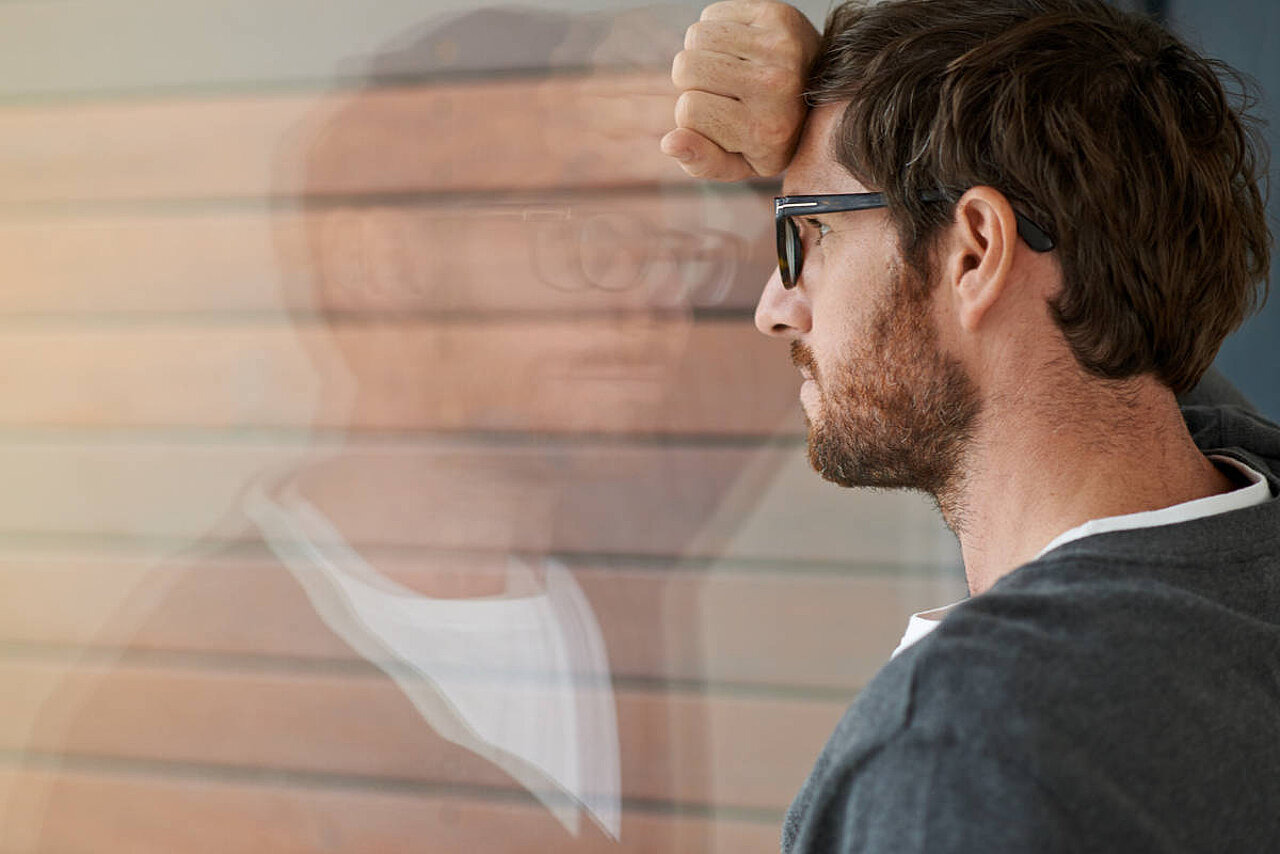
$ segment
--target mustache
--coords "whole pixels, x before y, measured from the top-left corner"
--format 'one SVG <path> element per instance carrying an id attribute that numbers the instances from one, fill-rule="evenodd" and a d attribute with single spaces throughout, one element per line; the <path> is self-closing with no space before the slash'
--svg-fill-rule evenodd
<path id="1" fill-rule="evenodd" d="M 818 379 L 818 369 L 815 357 L 810 349 L 799 341 L 792 340 L 790 347 L 790 357 L 793 364 L 797 369 L 803 369 L 816 380 Z"/>

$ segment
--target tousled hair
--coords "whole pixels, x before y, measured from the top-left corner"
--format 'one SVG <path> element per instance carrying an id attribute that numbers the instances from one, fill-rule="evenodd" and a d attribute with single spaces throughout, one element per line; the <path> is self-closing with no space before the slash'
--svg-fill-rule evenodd
<path id="1" fill-rule="evenodd" d="M 887 194 L 905 262 L 924 272 L 936 237 L 953 216 L 954 204 L 920 202 L 920 193 L 942 189 L 953 199 L 972 186 L 991 186 L 1054 236 L 1064 285 L 1048 307 L 1080 366 L 1095 376 L 1120 380 L 1149 372 L 1177 393 L 1190 389 L 1210 366 L 1224 337 L 1265 300 L 1270 247 L 1264 200 L 1267 152 L 1251 115 L 1247 80 L 1224 64 L 1201 56 L 1155 22 L 1093 0 L 895 0 L 869 5 L 854 1 L 836 7 L 830 14 L 806 94 L 811 104 L 848 102 L 835 136 L 836 159 L 860 181 Z"/>

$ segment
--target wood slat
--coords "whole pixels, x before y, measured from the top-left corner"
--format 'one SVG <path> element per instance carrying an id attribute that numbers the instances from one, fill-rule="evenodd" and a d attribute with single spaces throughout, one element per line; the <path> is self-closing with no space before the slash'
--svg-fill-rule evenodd
<path id="1" fill-rule="evenodd" d="M 697 572 L 623 564 L 584 563 L 571 570 L 599 621 L 614 676 L 856 691 L 881 667 L 900 638 L 908 614 L 960 599 L 964 585 L 957 577 L 890 574 L 831 576 L 786 569 L 775 572 Z M 302 662 L 359 658 L 318 616 L 291 572 L 273 561 L 233 556 L 197 558 L 150 567 L 136 559 L 82 555 L 9 557 L 0 559 L 0 642 L 195 654 L 296 658 Z M 375 556 L 373 566 L 391 580 L 431 598 L 496 595 L 507 591 L 505 556 L 423 552 Z"/>
<path id="2" fill-rule="evenodd" d="M 7 750 L 386 779 L 507 790 L 521 788 L 497 765 L 440 737 L 389 678 L 203 670 L 194 668 L 85 665 L 8 660 L 0 661 L 0 746 Z M 630 690 L 615 691 L 623 798 L 779 810 L 790 802 L 831 729 L 845 711 L 845 702 Z"/>
<path id="3" fill-rule="evenodd" d="M 571 836 L 544 810 L 532 804 L 494 802 L 459 796 L 305 786 L 274 785 L 80 770 L 7 769 L 0 772 L 0 804 L 9 806 L 0 820 L 0 847 L 10 854 L 224 854 L 231 851 L 258 854 L 300 854 L 323 851 L 333 854 L 455 854 L 545 854 L 548 850 L 573 854 L 652 854 L 771 854 L 778 849 L 779 823 L 624 810 L 620 837 L 615 843 L 589 823 L 577 838 Z"/>
<path id="4" fill-rule="evenodd" d="M 56 2 L 0 2 L 0 96 L 83 95 L 187 87 L 205 91 L 221 87 L 313 84 L 371 74 L 406 76 L 641 65 L 663 68 L 680 48 L 685 27 L 698 18 L 702 2 L 651 4 L 631 1 L 605 5 L 596 0 L 547 0 L 535 8 L 486 8 L 467 0 L 381 0 L 376 5 L 334 0 L 275 0 L 266 6 L 245 0 L 204 3 L 153 4 L 136 0 L 60 0 Z M 810 1 L 811 13 L 820 21 L 823 10 Z"/>
<path id="5" fill-rule="evenodd" d="M 801 431 L 797 375 L 781 342 L 766 339 L 744 320 L 693 322 L 688 316 L 629 314 L 568 320 L 393 321 L 290 324 L 284 323 L 13 331 L 0 338 L 0 425 L 31 427 L 314 427 L 358 430 L 437 431 L 507 430 L 553 432 L 775 434 L 783 424 L 793 436 Z"/>
<path id="6" fill-rule="evenodd" d="M 559 312 L 680 306 L 750 310 L 776 261 L 772 237 L 772 204 L 767 192 L 710 191 L 702 193 L 588 194 L 543 200 L 353 207 L 305 211 L 172 211 L 162 214 L 27 217 L 0 221 L 0 315 L 138 315 L 309 312 Z"/>
<path id="7" fill-rule="evenodd" d="M 9 483 L 23 486 L 0 494 L 0 534 L 127 538 L 168 551 L 181 543 L 238 541 L 262 536 L 245 515 L 246 494 L 255 484 L 272 489 L 288 480 L 355 546 L 395 545 L 531 553 L 594 553 L 701 556 L 789 562 L 815 560 L 953 570 L 959 564 L 956 540 L 943 526 L 931 502 L 915 494 L 843 490 L 819 479 L 809 467 L 802 447 L 627 446 L 612 443 L 483 445 L 465 442 L 353 442 L 346 448 L 247 442 L 225 446 L 156 441 L 84 443 L 69 441 L 0 444 L 0 468 Z"/>
<path id="8" fill-rule="evenodd" d="M 481 81 L 372 89 L 362 93 L 241 95 L 192 100 L 177 98 L 47 106 L 10 106 L 0 109 L 0 205 L 57 202 L 219 198 L 294 198 L 303 195 L 433 192 L 469 193 L 623 186 L 664 181 L 688 182 L 677 165 L 658 151 L 658 139 L 673 125 L 674 89 L 665 72 L 641 72 L 527 80 Z"/>

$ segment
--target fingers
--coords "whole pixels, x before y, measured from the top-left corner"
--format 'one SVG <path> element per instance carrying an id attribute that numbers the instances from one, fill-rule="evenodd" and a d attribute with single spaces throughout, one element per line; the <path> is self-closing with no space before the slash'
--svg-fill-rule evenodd
<path id="1" fill-rule="evenodd" d="M 677 127 L 691 129 L 711 141 L 724 151 L 741 154 L 760 177 L 774 176 L 785 169 L 794 148 L 794 140 L 803 119 L 803 114 L 772 110 L 760 111 L 747 102 L 698 90 L 687 90 L 677 99 L 675 115 Z"/>
<path id="2" fill-rule="evenodd" d="M 739 173 L 744 161 L 758 177 L 773 176 L 784 170 L 796 145 L 807 110 L 801 93 L 819 41 L 817 32 L 800 11 L 776 0 L 723 0 L 705 8 L 701 20 L 686 30 L 685 47 L 673 61 L 672 80 L 681 94 L 676 106 L 677 127 L 693 132 L 693 137 L 675 136 L 667 139 L 686 140 L 689 154 L 698 160 L 681 163 L 687 173 L 708 177 Z"/>
<path id="3" fill-rule="evenodd" d="M 743 59 L 749 59 L 748 54 L 753 42 L 749 28 L 745 25 L 733 22 L 713 21 L 699 21 L 686 28 L 684 43 L 684 50 L 703 50 L 723 53 Z"/>
<path id="4" fill-rule="evenodd" d="M 675 57 L 672 68 L 672 79 L 677 89 L 683 91 L 698 90 L 747 102 L 762 114 L 782 108 L 801 97 L 804 82 L 798 73 L 785 67 L 752 62 L 722 53 L 696 50 L 684 50 Z"/>
<path id="5" fill-rule="evenodd" d="M 664 153 L 677 159 L 684 171 L 692 177 L 700 179 L 731 182 L 756 177 L 757 173 L 741 154 L 728 152 L 697 132 L 686 128 L 677 128 L 664 136 L 660 144 L 661 149 Z"/>
<path id="6" fill-rule="evenodd" d="M 746 61 L 721 53 L 685 50 L 678 54 L 673 64 L 672 79 L 682 94 L 677 102 L 676 121 L 678 126 L 692 129 L 715 142 L 722 149 L 743 154 L 751 164 L 763 164 L 771 175 L 783 169 L 796 131 L 803 119 L 800 76 L 783 68 Z"/>
<path id="7" fill-rule="evenodd" d="M 699 90 L 740 100 L 755 95 L 761 85 L 759 67 L 742 59 L 723 53 L 694 50 L 685 50 L 676 55 L 672 68 L 672 80 L 679 91 Z"/>
<path id="8" fill-rule="evenodd" d="M 725 151 L 741 153 L 749 158 L 756 153 L 751 136 L 751 114 L 745 104 L 733 98 L 695 90 L 689 90 L 682 93 L 676 101 L 675 116 L 677 127 L 690 129 L 713 141 Z"/>
<path id="9" fill-rule="evenodd" d="M 712 20 L 696 22 L 686 29 L 684 46 L 686 50 L 709 51 L 764 64 L 774 64 L 784 60 L 776 55 L 778 46 L 764 30 L 737 22 Z"/>

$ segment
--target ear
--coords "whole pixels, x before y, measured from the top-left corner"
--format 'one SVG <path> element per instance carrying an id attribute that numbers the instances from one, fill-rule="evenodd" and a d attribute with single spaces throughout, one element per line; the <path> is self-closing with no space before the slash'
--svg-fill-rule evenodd
<path id="1" fill-rule="evenodd" d="M 945 272 L 945 281 L 952 288 L 957 317 L 962 329 L 971 333 L 979 328 L 991 307 L 996 304 L 1004 293 L 1009 282 L 1017 240 L 1017 221 L 1011 205 L 1002 193 L 990 187 L 978 186 L 967 190 L 956 203 L 955 216 L 946 242 L 942 268 Z"/>

